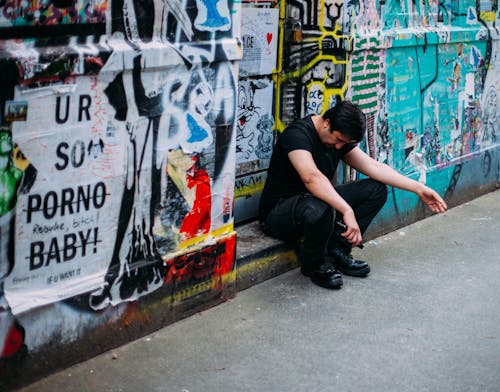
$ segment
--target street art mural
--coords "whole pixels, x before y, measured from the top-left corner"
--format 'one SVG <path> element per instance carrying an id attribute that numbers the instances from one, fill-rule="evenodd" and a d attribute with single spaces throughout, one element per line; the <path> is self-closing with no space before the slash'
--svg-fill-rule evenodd
<path id="1" fill-rule="evenodd" d="M 20 41 L 12 39 L 1 42 L 0 67 L 6 78 L 2 80 L 0 139 L 1 182 L 0 341 L 0 373 L 16 358 L 43 346 L 50 333 L 75 337 L 71 331 L 83 311 L 89 315 L 87 323 L 95 324 L 90 315 L 104 312 L 114 318 L 127 311 L 126 304 L 162 288 L 174 303 L 196 295 L 221 292 L 234 279 L 235 237 L 233 229 L 233 200 L 235 171 L 237 62 L 241 54 L 236 38 L 239 32 L 240 10 L 238 4 L 227 0 L 186 2 L 155 0 L 140 3 L 125 0 L 100 2 L 76 1 L 64 6 L 48 1 L 0 5 L 0 29 L 6 33 L 11 26 L 107 23 L 106 34 L 69 37 L 58 38 L 34 37 Z M 40 334 L 41 323 L 32 318 L 35 308 L 40 318 L 50 318 L 50 312 L 60 312 L 61 330 L 58 322 Z"/>

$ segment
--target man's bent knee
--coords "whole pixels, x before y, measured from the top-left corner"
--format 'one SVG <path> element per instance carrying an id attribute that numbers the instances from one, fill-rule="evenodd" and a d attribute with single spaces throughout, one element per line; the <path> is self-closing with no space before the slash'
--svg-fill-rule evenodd
<path id="1" fill-rule="evenodd" d="M 323 201 L 314 197 L 311 197 L 307 199 L 307 204 L 304 209 L 303 213 L 303 217 L 304 223 L 309 225 L 314 224 L 318 224 L 321 222 L 333 222 L 334 211 L 333 208 Z"/>
<path id="2" fill-rule="evenodd" d="M 374 181 L 375 185 L 374 193 L 377 195 L 377 199 L 384 203 L 386 202 L 388 195 L 388 190 L 387 185 L 377 181 Z"/>

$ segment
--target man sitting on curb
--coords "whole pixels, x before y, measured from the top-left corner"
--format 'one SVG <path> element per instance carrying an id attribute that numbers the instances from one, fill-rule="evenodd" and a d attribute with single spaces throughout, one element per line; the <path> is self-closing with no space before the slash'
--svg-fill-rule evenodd
<path id="1" fill-rule="evenodd" d="M 357 146 L 364 136 L 366 122 L 364 114 L 357 106 L 345 100 L 326 111 L 323 116 L 311 115 L 296 121 L 288 126 L 278 137 L 271 159 L 266 182 L 260 201 L 259 218 L 265 233 L 273 237 L 289 242 L 294 242 L 303 235 L 303 243 L 298 256 L 302 274 L 311 278 L 312 282 L 325 288 L 341 288 L 342 276 L 338 271 L 347 275 L 362 277 L 367 276 L 371 269 L 366 262 L 352 259 L 351 248 L 362 244 L 362 235 L 387 199 L 387 185 L 413 192 L 423 200 L 433 212 L 444 212 L 448 207 L 438 193 L 423 184 L 403 176 L 390 167 L 371 158 Z M 337 186 L 331 184 L 340 160 L 370 178 Z"/>

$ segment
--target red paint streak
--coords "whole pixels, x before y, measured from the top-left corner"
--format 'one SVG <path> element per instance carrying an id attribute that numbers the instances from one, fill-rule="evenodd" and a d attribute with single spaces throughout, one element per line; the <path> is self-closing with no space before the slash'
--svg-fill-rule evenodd
<path id="1" fill-rule="evenodd" d="M 24 340 L 24 334 L 20 326 L 14 323 L 10 328 L 5 338 L 3 350 L 0 354 L 0 358 L 6 358 L 14 356 L 18 352 L 22 345 Z"/>
<path id="2" fill-rule="evenodd" d="M 226 240 L 225 241 L 225 250 L 220 256 L 219 262 L 216 266 L 214 273 L 219 276 L 219 275 L 223 275 L 227 274 L 232 271 L 234 265 L 236 245 L 236 236 L 234 235 Z"/>
<path id="3" fill-rule="evenodd" d="M 187 185 L 189 189 L 195 188 L 195 199 L 192 208 L 185 217 L 180 228 L 180 232 L 184 234 L 184 239 L 189 239 L 201 234 L 205 234 L 209 232 L 211 223 L 211 188 L 209 175 L 205 170 L 197 168 L 195 164 L 186 175 Z"/>

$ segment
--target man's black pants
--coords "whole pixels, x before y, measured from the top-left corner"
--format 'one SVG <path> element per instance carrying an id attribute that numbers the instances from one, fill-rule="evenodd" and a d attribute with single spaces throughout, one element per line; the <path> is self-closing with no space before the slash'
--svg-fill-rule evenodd
<path id="1" fill-rule="evenodd" d="M 343 247 L 350 252 L 351 246 L 345 238 L 340 235 L 346 229 L 338 224 L 342 219 L 341 214 L 336 214 L 333 208 L 311 194 L 306 193 L 280 200 L 275 207 L 271 210 L 263 224 L 264 232 L 273 237 L 289 242 L 295 242 L 303 236 L 303 242 L 299 257 L 299 262 L 306 263 L 318 264 L 323 262 L 330 249 L 337 247 Z M 387 196 L 387 187 L 383 184 L 371 179 L 362 180 L 340 185 L 335 187 L 340 196 L 353 208 L 361 233 L 365 232 L 370 223 L 386 202 Z"/>

